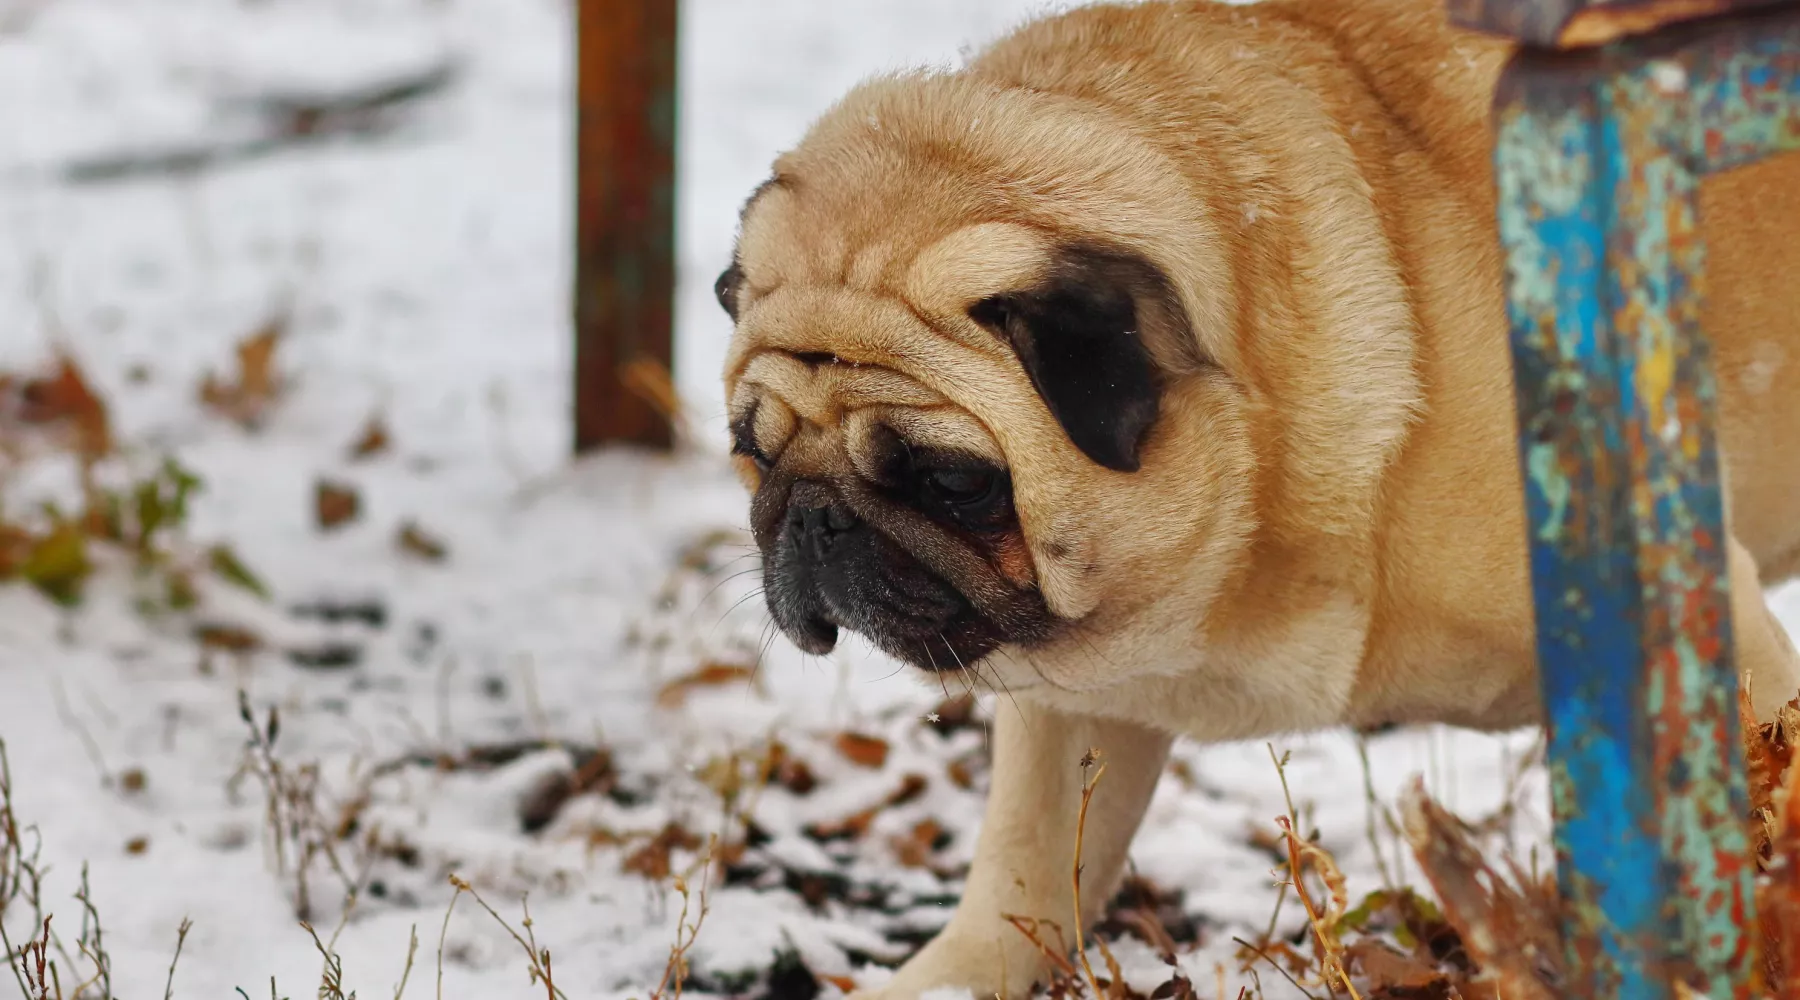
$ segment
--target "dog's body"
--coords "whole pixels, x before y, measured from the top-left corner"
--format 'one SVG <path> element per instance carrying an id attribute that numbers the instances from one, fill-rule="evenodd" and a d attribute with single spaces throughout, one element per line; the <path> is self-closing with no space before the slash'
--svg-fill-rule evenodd
<path id="1" fill-rule="evenodd" d="M 1174 735 L 1213 741 L 1348 724 L 1433 721 L 1500 729 L 1539 721 L 1532 620 L 1487 113 L 1506 45 L 1445 27 L 1437 0 L 1273 0 L 1248 7 L 1171 2 L 1083 9 L 1024 27 L 955 74 L 899 76 L 863 85 L 824 117 L 747 206 L 736 259 L 719 288 L 738 325 L 725 376 L 773 613 L 804 649 L 829 649 L 841 625 L 926 669 L 959 669 L 1012 695 L 996 716 L 994 789 L 964 901 L 947 929 L 884 989 L 903 998 L 937 985 L 1018 992 L 1043 971 L 1042 957 L 1001 914 L 1067 919 L 1079 757 L 1097 747 L 1110 765 L 1084 841 L 1086 906 L 1107 898 Z M 1762 584 L 1800 571 L 1800 239 L 1800 156 L 1715 176 L 1702 189 L 1710 280 L 1704 322 L 1715 347 L 1732 537 L 1728 554 L 1738 655 L 1763 715 L 1800 686 L 1800 660 L 1763 602 Z"/>

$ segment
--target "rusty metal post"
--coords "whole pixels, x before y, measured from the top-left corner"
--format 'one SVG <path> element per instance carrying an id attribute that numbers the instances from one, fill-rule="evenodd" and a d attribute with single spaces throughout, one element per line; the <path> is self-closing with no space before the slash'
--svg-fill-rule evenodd
<path id="1" fill-rule="evenodd" d="M 1548 721 L 1553 805 L 1571 996 L 1673 1000 L 1681 983 L 1716 1000 L 1754 996 L 1760 971 L 1732 639 L 1722 490 L 1715 438 L 1716 388 L 1699 316 L 1705 276 L 1695 194 L 1702 175 L 1800 146 L 1800 6 L 1687 24 L 1696 15 L 1769 4 L 1760 0 L 1624 0 L 1590 5 L 1570 0 L 1448 0 L 1454 21 L 1523 40 L 1495 95 L 1496 171 L 1538 638 L 1541 681 Z M 1597 50 L 1560 51 L 1583 41 L 1607 42 Z"/>
<path id="2" fill-rule="evenodd" d="M 656 407 L 645 392 L 632 390 L 627 375 L 633 365 L 648 362 L 670 370 L 675 272 L 675 189 L 677 0 L 577 0 L 577 76 L 574 445 L 578 452 L 611 442 L 670 448 L 673 436 L 669 416 Z"/>

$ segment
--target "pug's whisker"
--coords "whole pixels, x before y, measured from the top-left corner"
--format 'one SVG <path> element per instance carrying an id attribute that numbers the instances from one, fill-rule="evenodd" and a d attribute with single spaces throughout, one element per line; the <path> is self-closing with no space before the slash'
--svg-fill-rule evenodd
<path id="1" fill-rule="evenodd" d="M 721 588 L 726 584 L 742 577 L 762 570 L 763 566 L 760 565 L 736 571 L 719 578 L 701 597 L 699 603 L 703 604 L 709 599 Z M 739 563 L 742 559 L 733 561 Z"/>
<path id="2" fill-rule="evenodd" d="M 716 634 L 719 628 L 731 614 L 750 601 L 764 596 L 764 589 L 758 585 L 754 590 L 722 612 L 720 614 L 706 634 L 705 641 L 710 641 Z M 765 612 L 765 622 L 772 625 L 772 618 Z"/>

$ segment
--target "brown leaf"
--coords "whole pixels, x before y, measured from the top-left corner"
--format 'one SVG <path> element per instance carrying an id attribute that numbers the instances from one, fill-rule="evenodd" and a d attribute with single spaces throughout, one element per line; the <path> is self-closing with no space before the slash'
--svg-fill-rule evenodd
<path id="1" fill-rule="evenodd" d="M 841 755 L 860 766 L 872 769 L 881 769 L 885 764 L 889 750 L 889 744 L 880 738 L 856 733 L 845 732 L 836 737 L 835 746 Z"/>
<path id="2" fill-rule="evenodd" d="M 819 842 L 825 842 L 839 840 L 859 840 L 864 837 L 879 811 L 879 807 L 866 809 L 838 821 L 825 821 L 811 824 L 802 831 L 810 838 Z"/>
<path id="3" fill-rule="evenodd" d="M 448 556 L 448 548 L 441 540 L 428 533 L 414 521 L 409 520 L 402 524 L 396 536 L 396 544 L 402 551 L 431 562 L 443 562 Z"/>
<path id="4" fill-rule="evenodd" d="M 90 462 L 111 452 L 113 445 L 106 407 L 90 386 L 74 360 L 65 355 L 58 358 L 55 372 L 43 378 L 26 381 L 18 387 L 18 417 L 27 424 L 67 424 L 73 432 L 72 447 L 79 456 Z"/>
<path id="5" fill-rule="evenodd" d="M 636 873 L 654 881 L 660 881 L 668 878 L 672 871 L 672 852 L 677 849 L 690 851 L 699 849 L 702 842 L 700 838 L 686 830 L 678 824 L 670 822 L 643 847 L 627 856 L 622 863 L 622 871 Z"/>
<path id="6" fill-rule="evenodd" d="M 286 327 L 286 317 L 278 316 L 265 323 L 258 331 L 239 342 L 236 348 L 238 367 L 234 381 L 227 382 L 210 373 L 205 376 L 199 392 L 201 402 L 218 413 L 248 428 L 259 426 L 272 403 L 278 398 L 282 386 L 274 367 L 274 354 Z"/>
<path id="7" fill-rule="evenodd" d="M 246 653 L 255 651 L 261 648 L 262 640 L 256 633 L 241 627 L 216 624 L 202 624 L 195 627 L 195 637 L 203 647 L 237 653 Z"/>
<path id="8" fill-rule="evenodd" d="M 321 479 L 315 484 L 315 515 L 317 525 L 324 530 L 334 529 L 356 519 L 360 512 L 360 498 L 353 486 Z"/>
<path id="9" fill-rule="evenodd" d="M 1370 988 L 1379 991 L 1404 990 L 1408 996 L 1449 999 L 1453 994 L 1448 977 L 1439 970 L 1401 953 L 1377 939 L 1365 938 L 1347 946 L 1346 955 L 1362 975 L 1368 979 Z"/>
<path id="10" fill-rule="evenodd" d="M 147 837 L 140 836 L 130 839 L 125 846 L 125 850 L 128 855 L 137 856 L 143 855 L 148 852 L 149 845 L 149 841 Z"/>
<path id="11" fill-rule="evenodd" d="M 838 821 L 828 821 L 811 824 L 803 832 L 812 839 L 822 842 L 845 839 L 858 840 L 865 836 L 874 819 L 883 809 L 896 807 L 917 800 L 928 789 L 928 781 L 924 776 L 914 773 L 905 775 L 900 785 L 880 803 Z"/>
<path id="12" fill-rule="evenodd" d="M 951 697 L 937 705 L 927 716 L 933 728 L 947 735 L 963 729 L 976 727 L 975 712 L 977 705 L 975 698 L 969 695 Z"/>
<path id="13" fill-rule="evenodd" d="M 818 977 L 820 981 L 830 984 L 846 994 L 854 993 L 857 988 L 855 981 L 847 977 L 824 975 Z"/>
<path id="14" fill-rule="evenodd" d="M 755 667 L 717 662 L 707 662 L 691 672 L 665 684 L 659 691 L 656 699 L 659 707 L 666 709 L 678 708 L 685 702 L 690 693 L 699 689 L 725 686 L 741 682 L 750 682 L 755 676 Z"/>
<path id="15" fill-rule="evenodd" d="M 964 790 L 971 790 L 974 785 L 974 776 L 968 761 L 959 759 L 951 762 L 947 767 L 947 775 L 950 781 L 957 787 Z"/>
<path id="16" fill-rule="evenodd" d="M 383 419 L 377 414 L 370 417 L 359 437 L 349 448 L 349 457 L 353 459 L 365 459 L 386 452 L 390 447 L 390 435 Z"/>
<path id="17" fill-rule="evenodd" d="M 1566 981 L 1560 932 L 1561 903 L 1553 886 L 1531 878 L 1512 865 L 1510 878 L 1490 866 L 1482 856 L 1467 825 L 1432 800 L 1418 780 L 1402 800 L 1405 835 L 1416 858 L 1440 900 L 1445 918 L 1457 930 L 1469 956 L 1497 986 L 1500 995 L 1516 1000 L 1553 1000 L 1560 992 L 1554 985 Z"/>
<path id="18" fill-rule="evenodd" d="M 891 844 L 900 863 L 908 868 L 929 868 L 933 855 L 943 843 L 946 831 L 935 820 L 927 819 L 917 824 L 905 835 L 892 838 Z"/>

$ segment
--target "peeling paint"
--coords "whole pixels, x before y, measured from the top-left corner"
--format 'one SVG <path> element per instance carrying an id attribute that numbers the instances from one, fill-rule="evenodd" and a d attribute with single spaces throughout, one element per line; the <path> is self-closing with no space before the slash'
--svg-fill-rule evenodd
<path id="1" fill-rule="evenodd" d="M 1800 5 L 1786 11 L 1685 26 L 1578 55 L 1523 50 L 1506 72 L 1495 107 L 1499 225 L 1507 257 L 1506 279 L 1542 687 L 1547 711 L 1560 882 L 1568 910 L 1565 932 L 1570 968 L 1583 970 L 1572 996 L 1674 999 L 1678 991 L 1749 1000 L 1759 987 L 1745 784 L 1738 737 L 1721 475 L 1714 436 L 1716 390 L 1708 346 L 1699 322 L 1705 263 L 1695 201 L 1699 176 L 1800 146 Z M 1532 5 L 1493 0 L 1483 10 Z"/>

